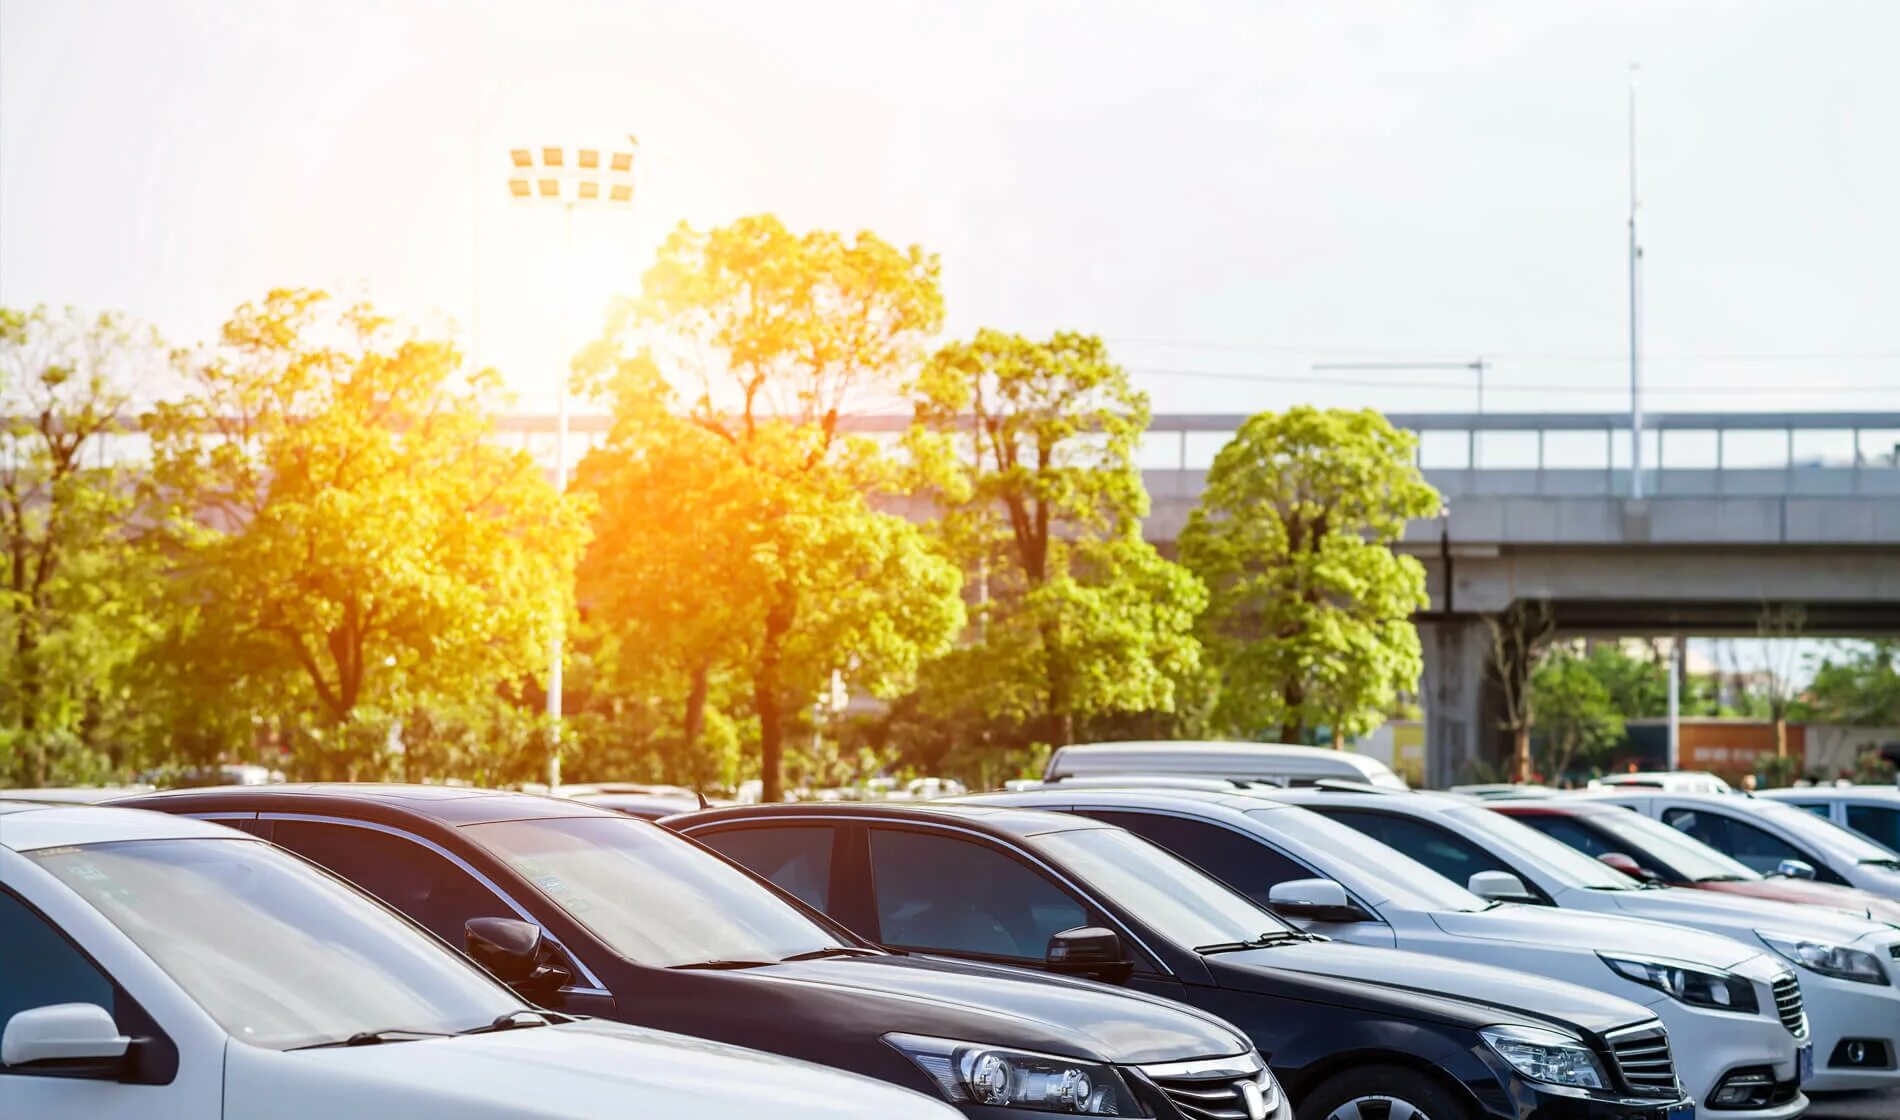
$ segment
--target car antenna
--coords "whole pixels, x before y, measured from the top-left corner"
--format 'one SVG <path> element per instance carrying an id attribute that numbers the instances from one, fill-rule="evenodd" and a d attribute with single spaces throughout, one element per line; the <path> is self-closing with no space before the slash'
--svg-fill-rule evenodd
<path id="1" fill-rule="evenodd" d="M 698 803 L 698 809 L 703 810 L 711 809 L 711 805 L 699 787 L 696 785 L 693 791 Z"/>

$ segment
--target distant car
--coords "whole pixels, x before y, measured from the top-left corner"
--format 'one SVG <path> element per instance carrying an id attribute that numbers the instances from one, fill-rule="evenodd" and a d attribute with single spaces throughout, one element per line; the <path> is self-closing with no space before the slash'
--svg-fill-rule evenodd
<path id="1" fill-rule="evenodd" d="M 650 821 L 700 808 L 702 803 L 690 791 L 682 795 L 654 793 L 604 792 L 574 795 L 572 799 L 588 805 L 609 809 L 630 816 Z"/>
<path id="2" fill-rule="evenodd" d="M 1265 1066 L 1234 1025 L 1157 996 L 1023 970 L 888 953 L 731 861 L 669 830 L 573 800 L 476 789 L 370 784 L 317 784 L 161 793 L 136 802 L 183 816 L 210 816 L 255 833 L 344 877 L 441 935 L 485 953 L 478 931 L 500 920 L 535 932 L 543 951 L 506 961 L 500 974 L 526 994 L 566 1011 L 617 1019 L 815 1061 L 940 1096 L 973 1120 L 1009 1120 L 1027 1110 L 1197 1120 L 1188 1105 L 1199 1099 L 1236 1101 L 1244 1083 L 1266 1092 Z M 824 851 L 784 842 L 775 846 L 783 865 L 820 875 Z M 575 1115 L 644 1115 L 630 1098 L 625 1107 Z M 801 891 L 829 890 L 827 881 L 798 879 Z"/>
<path id="3" fill-rule="evenodd" d="M 1291 745 L 1218 741 L 1133 741 L 1062 746 L 1054 750 L 1045 769 L 1044 780 L 1051 783 L 1081 777 L 1147 775 L 1171 775 L 1258 780 L 1281 785 L 1301 785 L 1324 779 L 1359 781 L 1386 788 L 1406 789 L 1406 782 L 1380 761 L 1357 753 Z"/>
<path id="4" fill-rule="evenodd" d="M 1856 785 L 1852 786 L 1825 786 L 1764 791 L 1757 796 L 1791 804 L 1855 832 L 1887 849 L 1900 853 L 1900 789 L 1893 786 Z"/>
<path id="5" fill-rule="evenodd" d="M 461 956 L 354 889 L 287 853 L 221 825 L 122 809 L 0 801 L 0 1109 L 9 1117 L 103 1120 L 319 1120 L 348 1116 L 450 1120 L 625 1115 L 685 1120 L 955 1118 L 957 1112 L 912 1092 L 813 1065 L 676 1035 L 560 1015 L 534 1008 Z"/>
<path id="6" fill-rule="evenodd" d="M 1637 771 L 1608 775 L 1588 782 L 1589 789 L 1616 788 L 1650 788 L 1674 792 L 1722 794 L 1732 792 L 1734 787 L 1717 775 L 1703 771 Z"/>
<path id="7" fill-rule="evenodd" d="M 1627 808 L 1595 798 L 1502 801 L 1490 807 L 1580 851 L 1636 877 L 1681 886 L 1806 905 L 1816 905 L 1900 926 L 1900 901 L 1850 887 L 1780 874 L 1765 876 L 1683 832 Z"/>
<path id="8" fill-rule="evenodd" d="M 1480 1117 L 1519 1120 L 1658 1120 L 1690 1116 L 1695 1109 L 1676 1080 L 1667 1034 L 1652 1012 L 1636 1003 L 1546 978 L 1405 952 L 1338 943 L 1298 930 L 1164 850 L 1115 825 L 1045 811 L 940 801 L 923 803 L 737 807 L 700 813 L 669 822 L 892 946 L 969 960 L 1077 972 L 1207 1009 L 1243 1027 L 1271 1062 L 1303 1120 L 1476 1120 Z M 816 849 L 829 856 L 818 870 L 786 857 Z M 1210 1103 L 1194 1118 L 1237 1118 L 1244 1113 Z"/>
<path id="9" fill-rule="evenodd" d="M 1858 888 L 1893 899 L 1900 899 L 1900 855 L 1785 801 L 1766 798 L 1679 793 L 1650 790 L 1618 790 L 1591 794 L 1636 809 L 1726 854 L 1764 875 L 1780 872 Z"/>
<path id="10" fill-rule="evenodd" d="M 1480 800 L 1510 799 L 1547 796 L 1558 792 L 1550 787 L 1536 784 L 1486 783 L 1467 785 L 1450 786 L 1447 792 Z"/>
<path id="11" fill-rule="evenodd" d="M 0 790 L 0 797 L 37 802 L 83 804 L 97 804 L 147 792 L 154 792 L 156 787 L 148 785 L 126 786 L 72 787 L 46 787 L 27 789 Z"/>

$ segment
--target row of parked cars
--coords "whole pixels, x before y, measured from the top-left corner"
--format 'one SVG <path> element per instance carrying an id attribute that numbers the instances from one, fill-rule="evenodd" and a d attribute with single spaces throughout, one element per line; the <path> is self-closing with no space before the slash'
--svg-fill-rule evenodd
<path id="1" fill-rule="evenodd" d="M 0 1099 L 32 1116 L 585 1116 L 613 1110 L 651 1117 L 832 1116 L 1023 1118 L 1052 1114 L 1230 1120 L 1478 1120 L 1483 1117 L 1787 1120 L 1818 1090 L 1900 1085 L 1900 926 L 1888 919 L 1900 893 L 1800 880 L 1838 893 L 1796 901 L 1664 886 L 1686 846 L 1725 859 L 1666 818 L 1571 798 L 1485 803 L 1364 780 L 1259 771 L 1338 764 L 1333 752 L 1206 747 L 1192 774 L 1118 746 L 1111 774 L 1076 764 L 1033 789 L 931 801 L 730 806 L 650 821 L 575 800 L 471 789 L 361 785 L 263 786 L 147 794 L 105 809 L 9 802 L 0 814 L 0 945 L 11 965 L 0 973 Z M 1654 877 L 1619 870 L 1547 824 L 1602 812 L 1645 823 L 1655 851 L 1619 841 L 1615 853 Z"/>

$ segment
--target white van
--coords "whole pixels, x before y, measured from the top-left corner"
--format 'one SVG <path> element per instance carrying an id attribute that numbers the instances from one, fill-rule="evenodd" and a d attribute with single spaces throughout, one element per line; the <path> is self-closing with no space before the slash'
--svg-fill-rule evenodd
<path id="1" fill-rule="evenodd" d="M 1406 782 L 1382 762 L 1360 754 L 1294 745 L 1219 741 L 1136 741 L 1071 745 L 1055 749 L 1045 770 L 1044 781 L 1054 783 L 1067 779 L 1149 775 L 1191 776 L 1258 781 L 1284 786 L 1309 784 L 1328 779 L 1366 783 L 1388 789 L 1407 790 Z"/>

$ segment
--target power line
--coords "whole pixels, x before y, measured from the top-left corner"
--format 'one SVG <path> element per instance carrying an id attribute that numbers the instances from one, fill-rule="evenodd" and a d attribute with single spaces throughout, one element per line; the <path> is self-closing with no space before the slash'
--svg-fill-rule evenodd
<path id="1" fill-rule="evenodd" d="M 1310 346 L 1151 336 L 1107 336 L 1106 341 L 1119 344 L 1164 346 L 1172 348 L 1304 356 L 1381 357 L 1462 365 L 1468 363 L 1456 351 L 1413 348 Z M 1796 362 L 1900 362 L 1900 350 L 1823 352 L 1687 352 L 1646 354 L 1645 361 L 1781 363 Z M 1489 361 L 1619 363 L 1627 361 L 1627 353 L 1602 351 L 1513 351 L 1482 348 Z"/>
<path id="2" fill-rule="evenodd" d="M 1425 381 L 1398 379 L 1318 377 L 1312 374 L 1273 374 L 1178 368 L 1128 366 L 1129 373 L 1144 376 L 1213 380 L 1266 384 L 1284 384 L 1317 387 L 1387 388 L 1444 391 L 1471 391 L 1470 381 Z M 1838 385 L 1800 385 L 1796 386 L 1676 385 L 1646 385 L 1645 392 L 1678 394 L 1725 393 L 1790 395 L 1811 394 L 1900 394 L 1900 386 Z M 1520 384 L 1498 384 L 1487 381 L 1486 392 L 1627 396 L 1627 388 L 1614 386 L 1563 386 Z M 1469 368 L 1469 363 L 1455 363 L 1461 368 Z"/>

